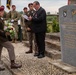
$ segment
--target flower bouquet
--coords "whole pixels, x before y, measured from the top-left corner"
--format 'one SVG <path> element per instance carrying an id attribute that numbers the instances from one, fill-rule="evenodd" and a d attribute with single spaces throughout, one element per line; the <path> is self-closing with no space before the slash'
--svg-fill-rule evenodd
<path id="1" fill-rule="evenodd" d="M 4 29 L 5 31 L 10 33 L 11 40 L 12 39 L 16 38 L 15 37 L 15 28 L 14 28 L 12 23 L 9 23 L 7 20 L 5 23 Z"/>

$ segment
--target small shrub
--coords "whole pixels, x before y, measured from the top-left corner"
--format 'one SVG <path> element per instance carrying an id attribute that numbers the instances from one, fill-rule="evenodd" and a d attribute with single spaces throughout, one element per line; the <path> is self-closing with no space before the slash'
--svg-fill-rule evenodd
<path id="1" fill-rule="evenodd" d="M 51 24 L 47 24 L 47 33 L 53 32 L 52 31 L 52 25 Z"/>
<path id="2" fill-rule="evenodd" d="M 53 32 L 59 32 L 59 22 L 58 24 L 56 17 L 52 22 L 52 28 Z"/>

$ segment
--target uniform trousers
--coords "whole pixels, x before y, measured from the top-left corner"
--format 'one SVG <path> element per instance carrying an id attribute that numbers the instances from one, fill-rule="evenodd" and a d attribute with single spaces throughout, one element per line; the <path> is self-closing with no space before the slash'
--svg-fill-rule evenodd
<path id="1" fill-rule="evenodd" d="M 28 32 L 29 43 L 29 47 L 32 48 L 32 52 L 33 50 L 33 46 L 34 48 L 34 52 L 37 53 L 38 53 L 38 50 L 36 41 L 35 34 L 32 32 Z M 34 44 L 33 42 L 34 40 Z"/>
<path id="2" fill-rule="evenodd" d="M 1 59 L 2 48 L 5 47 L 8 51 L 9 56 L 10 60 L 11 62 L 11 60 L 15 60 L 15 56 L 13 44 L 12 46 L 11 42 L 7 41 L 6 42 L 0 43 L 0 61 Z"/>
<path id="3" fill-rule="evenodd" d="M 18 27 L 18 23 L 16 22 L 14 22 L 13 25 L 16 31 L 15 34 L 16 32 L 15 39 L 18 39 L 18 29 L 19 31 Z"/>

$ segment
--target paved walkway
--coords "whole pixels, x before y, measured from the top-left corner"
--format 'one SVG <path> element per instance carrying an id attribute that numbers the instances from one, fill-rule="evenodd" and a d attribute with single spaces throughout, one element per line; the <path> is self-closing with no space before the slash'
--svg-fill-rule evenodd
<path id="1" fill-rule="evenodd" d="M 51 75 L 51 65 L 48 63 L 52 60 L 51 59 L 47 57 L 41 59 L 37 59 L 39 58 L 33 56 L 33 52 L 32 54 L 25 54 L 26 51 L 28 51 L 28 48 L 23 45 L 25 44 L 21 43 L 15 43 L 17 44 L 13 44 L 15 48 L 16 58 L 16 59 L 18 63 L 22 63 L 22 68 L 18 69 L 10 69 L 10 65 L 8 57 L 8 53 L 6 49 L 4 47 L 3 51 L 2 56 L 3 54 L 2 60 L 4 61 L 6 68 L 6 70 L 2 72 L 0 72 L 0 75 L 15 75 L 13 74 L 20 75 Z"/>

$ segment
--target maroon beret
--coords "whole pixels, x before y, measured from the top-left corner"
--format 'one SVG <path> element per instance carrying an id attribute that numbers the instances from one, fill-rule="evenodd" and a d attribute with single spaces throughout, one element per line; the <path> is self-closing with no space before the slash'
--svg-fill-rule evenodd
<path id="1" fill-rule="evenodd" d="M 0 6 L 5 8 L 4 5 L 2 5 Z"/>
<path id="2" fill-rule="evenodd" d="M 17 7 L 14 5 L 12 5 L 12 7 Z"/>
<path id="3" fill-rule="evenodd" d="M 0 6 L 0 11 L 3 11 L 4 9 L 5 8 Z"/>

